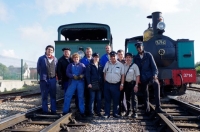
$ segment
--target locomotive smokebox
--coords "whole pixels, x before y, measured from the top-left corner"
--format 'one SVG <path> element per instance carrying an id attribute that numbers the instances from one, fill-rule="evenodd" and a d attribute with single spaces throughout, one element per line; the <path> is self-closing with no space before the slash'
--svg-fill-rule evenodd
<path id="1" fill-rule="evenodd" d="M 158 23 L 162 21 L 163 20 L 162 13 L 160 12 L 153 12 L 152 15 L 148 16 L 147 17 L 147 18 L 151 18 L 152 20 L 153 31 L 154 35 L 156 35 L 160 33 L 161 35 L 164 31 L 163 29 L 162 31 L 158 29 L 157 28 Z"/>

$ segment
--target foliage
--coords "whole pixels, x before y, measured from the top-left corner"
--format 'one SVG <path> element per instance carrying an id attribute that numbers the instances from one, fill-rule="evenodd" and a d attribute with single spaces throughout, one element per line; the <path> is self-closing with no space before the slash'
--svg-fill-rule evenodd
<path id="1" fill-rule="evenodd" d="M 197 74 L 200 74 L 200 66 L 198 66 L 195 68 L 197 72 Z"/>

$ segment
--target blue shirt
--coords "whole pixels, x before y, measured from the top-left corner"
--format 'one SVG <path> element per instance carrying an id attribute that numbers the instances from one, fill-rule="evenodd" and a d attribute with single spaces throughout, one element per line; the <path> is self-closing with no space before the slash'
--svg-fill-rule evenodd
<path id="1" fill-rule="evenodd" d="M 109 61 L 109 59 L 108 54 L 104 54 L 101 58 L 100 61 L 100 65 L 101 63 L 102 67 L 105 67 L 105 63 L 106 65 L 107 61 Z"/>
<path id="2" fill-rule="evenodd" d="M 90 64 L 90 60 L 93 58 L 89 59 L 85 56 L 86 57 L 84 57 L 79 61 L 82 63 L 86 66 Z"/>

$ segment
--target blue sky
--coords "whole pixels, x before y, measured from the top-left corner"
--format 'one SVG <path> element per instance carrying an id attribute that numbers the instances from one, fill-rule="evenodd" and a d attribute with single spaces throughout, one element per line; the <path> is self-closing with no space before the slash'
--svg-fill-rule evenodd
<path id="1" fill-rule="evenodd" d="M 12 0 L 0 0 L 0 55 L 3 56 L 19 58 L 36 62 L 38 57 L 44 54 L 45 47 L 50 44 L 54 46 L 54 41 L 57 40 L 57 29 L 60 25 L 83 22 L 91 22 L 108 24 L 110 26 L 113 37 L 114 50 L 124 49 L 124 44 L 125 38 L 142 35 L 144 31 L 148 27 L 148 23 L 152 21 L 145 17 L 156 11 L 162 12 L 166 25 L 165 34 L 175 40 L 185 38 L 195 41 L 195 62 L 200 61 L 200 51 L 199 53 L 200 45 L 200 39 L 199 35 L 200 29 L 200 8 L 199 10 L 200 0 L 125 0 L 20 0 L 16 1 Z"/>

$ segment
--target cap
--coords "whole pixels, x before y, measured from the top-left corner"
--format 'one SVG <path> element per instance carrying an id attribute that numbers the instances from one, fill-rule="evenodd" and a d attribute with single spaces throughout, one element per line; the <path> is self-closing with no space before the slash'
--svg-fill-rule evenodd
<path id="1" fill-rule="evenodd" d="M 111 56 L 113 56 L 117 54 L 115 51 L 112 51 L 108 54 Z"/>
<path id="2" fill-rule="evenodd" d="M 126 58 L 128 56 L 133 57 L 133 54 L 131 53 L 126 53 L 125 56 Z"/>
<path id="3" fill-rule="evenodd" d="M 62 51 L 67 50 L 71 51 L 71 49 L 69 48 L 63 48 Z"/>
<path id="4" fill-rule="evenodd" d="M 94 53 L 93 52 L 92 57 L 94 57 L 98 56 L 99 58 L 99 53 Z"/>
<path id="5" fill-rule="evenodd" d="M 143 43 L 141 42 L 137 42 L 135 45 L 135 47 L 143 46 Z"/>

